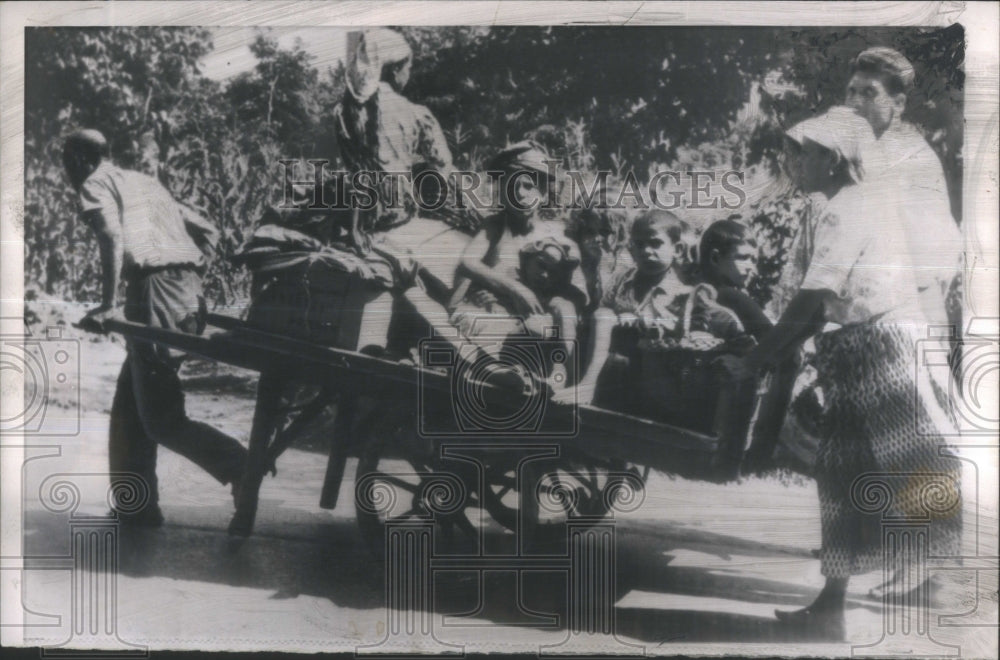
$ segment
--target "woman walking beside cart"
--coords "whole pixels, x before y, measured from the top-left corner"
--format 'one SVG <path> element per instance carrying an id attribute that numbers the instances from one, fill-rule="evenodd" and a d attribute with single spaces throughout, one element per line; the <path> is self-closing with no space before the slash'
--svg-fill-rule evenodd
<path id="1" fill-rule="evenodd" d="M 749 378 L 766 365 L 778 363 L 810 336 L 815 336 L 819 377 L 827 402 L 815 471 L 821 508 L 822 547 L 820 557 L 825 586 L 811 606 L 792 612 L 775 612 L 781 622 L 832 639 L 844 638 L 844 611 L 848 577 L 880 568 L 887 559 L 882 547 L 881 513 L 864 512 L 855 500 L 861 486 L 860 477 L 881 472 L 880 483 L 891 495 L 895 514 L 928 514 L 927 489 L 943 483 L 946 501 L 935 503 L 931 517 L 928 556 L 957 556 L 961 532 L 958 460 L 938 450 L 951 423 L 920 371 L 915 369 L 916 343 L 926 329 L 904 231 L 875 186 L 864 182 L 864 163 L 874 170 L 874 136 L 868 123 L 848 108 L 834 107 L 824 115 L 800 123 L 787 132 L 788 172 L 805 191 L 822 193 L 829 201 L 811 236 L 800 244 L 807 270 L 799 290 L 773 330 L 745 358 L 723 358 L 728 369 L 736 377 Z"/>

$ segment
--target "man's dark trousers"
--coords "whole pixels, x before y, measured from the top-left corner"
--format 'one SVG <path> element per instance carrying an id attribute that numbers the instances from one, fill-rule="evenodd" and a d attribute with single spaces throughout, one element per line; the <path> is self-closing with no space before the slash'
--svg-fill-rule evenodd
<path id="1" fill-rule="evenodd" d="M 146 511 L 155 512 L 158 505 L 158 484 L 156 474 L 157 445 L 161 444 L 194 462 L 222 484 L 237 482 L 241 479 L 246 458 L 246 450 L 238 441 L 210 426 L 187 418 L 178 369 L 181 362 L 164 347 L 143 341 L 129 340 L 127 357 L 119 376 L 111 412 L 109 443 L 109 460 L 111 473 L 133 473 L 144 480 L 150 491 Z M 127 277 L 125 316 L 130 321 L 197 334 L 203 330 L 204 306 L 201 296 L 201 279 L 193 266 L 174 266 L 133 273 Z"/>

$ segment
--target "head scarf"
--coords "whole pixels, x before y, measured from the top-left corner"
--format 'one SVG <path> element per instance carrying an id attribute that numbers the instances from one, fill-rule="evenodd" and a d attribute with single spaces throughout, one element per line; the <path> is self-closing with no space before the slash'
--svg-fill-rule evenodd
<path id="1" fill-rule="evenodd" d="M 876 146 L 876 139 L 868 122 L 853 110 L 844 106 L 834 106 L 822 115 L 808 119 L 797 124 L 787 131 L 785 135 L 801 145 L 807 139 L 835 152 L 846 164 L 851 178 L 856 182 L 860 182 L 866 177 L 866 172 L 878 172 L 878 150 Z"/>
<path id="2" fill-rule="evenodd" d="M 412 57 L 412 50 L 402 35 L 395 31 L 384 28 L 379 28 L 358 32 L 348 33 L 346 67 L 347 71 L 346 82 L 349 92 L 361 103 L 367 101 L 378 89 L 383 67 L 403 61 Z"/>

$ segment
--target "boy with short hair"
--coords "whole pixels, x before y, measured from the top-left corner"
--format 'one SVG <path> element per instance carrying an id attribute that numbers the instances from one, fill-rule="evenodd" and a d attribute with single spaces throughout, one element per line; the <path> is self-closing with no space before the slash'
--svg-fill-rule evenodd
<path id="1" fill-rule="evenodd" d="M 689 225 L 669 211 L 653 210 L 638 216 L 631 227 L 629 248 L 635 265 L 616 276 L 605 291 L 601 305 L 594 315 L 594 351 L 591 363 L 576 388 L 557 395 L 558 400 L 573 401 L 588 404 L 598 399 L 615 399 L 601 401 L 602 406 L 625 411 L 629 411 L 636 398 L 628 395 L 625 386 L 631 369 L 637 358 L 638 340 L 644 336 L 670 336 L 680 332 L 686 298 L 691 289 L 682 270 L 691 249 L 684 238 L 691 234 Z M 599 378 L 610 386 L 597 389 Z"/>
<path id="2" fill-rule="evenodd" d="M 635 265 L 615 278 L 606 293 L 602 306 L 595 315 L 595 356 L 576 390 L 558 394 L 555 400 L 572 402 L 574 394 L 581 403 L 595 403 L 602 407 L 646 417 L 650 416 L 649 403 L 658 394 L 637 392 L 635 388 L 642 380 L 639 367 L 643 358 L 642 345 L 656 340 L 677 341 L 694 338 L 696 332 L 713 335 L 711 341 L 732 343 L 745 337 L 744 329 L 733 313 L 718 304 L 712 287 L 694 283 L 692 252 L 693 232 L 688 224 L 669 211 L 647 211 L 635 220 L 631 229 L 630 251 Z M 737 474 L 753 403 L 753 389 L 742 384 L 718 383 L 719 393 L 729 404 L 723 418 L 713 418 L 716 410 L 691 410 L 692 415 L 706 415 L 705 422 L 713 422 L 720 436 L 720 446 L 712 461 L 713 474 L 722 478 L 732 478 Z M 685 308 L 691 303 L 691 327 L 684 327 Z"/>
<path id="3" fill-rule="evenodd" d="M 716 302 L 735 313 L 747 333 L 759 340 L 773 325 L 760 307 L 745 291 L 746 281 L 755 268 L 757 248 L 755 242 L 748 234 L 746 226 L 728 218 L 714 223 L 702 234 L 699 251 L 702 281 L 713 286 L 717 293 Z"/>

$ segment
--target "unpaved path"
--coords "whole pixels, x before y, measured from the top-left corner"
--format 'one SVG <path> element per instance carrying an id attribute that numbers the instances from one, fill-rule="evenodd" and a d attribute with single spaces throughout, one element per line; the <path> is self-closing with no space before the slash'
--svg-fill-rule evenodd
<path id="1" fill-rule="evenodd" d="M 289 450 L 279 461 L 277 477 L 265 479 L 255 535 L 235 549 L 224 532 L 233 508 L 229 491 L 179 456 L 161 448 L 158 470 L 165 527 L 120 536 L 117 588 L 117 629 L 120 639 L 154 648 L 207 648 L 354 651 L 358 645 L 379 644 L 386 636 L 384 565 L 373 560 L 354 525 L 352 459 L 337 510 L 322 510 L 317 503 L 325 467 L 326 436 Z M 643 646 L 647 653 L 779 654 L 850 655 L 851 646 L 815 644 L 777 628 L 772 610 L 808 605 L 822 584 L 818 563 L 809 552 L 820 545 L 817 498 L 812 482 L 756 478 L 725 486 L 652 475 L 641 508 L 616 519 L 617 560 L 615 617 L 618 640 Z M 468 652 L 496 649 L 531 652 L 567 639 L 565 572 L 526 573 L 519 584 L 512 573 L 494 572 L 479 580 L 473 572 L 439 574 L 435 579 L 434 637 L 442 643 L 463 645 Z M 25 552 L 36 557 L 65 557 L 69 551 L 68 516 L 47 511 L 39 502 L 38 487 L 52 473 L 74 474 L 81 493 L 80 513 L 104 512 L 107 425 L 111 398 L 124 351 L 120 341 L 80 341 L 80 433 L 71 437 L 45 439 L 52 455 L 28 462 L 24 470 Z M 255 374 L 207 363 L 189 363 L 184 370 L 189 414 L 247 442 L 253 410 Z M 964 657 L 996 657 L 996 628 L 956 628 L 953 623 L 996 624 L 996 572 L 978 574 L 968 570 L 951 572 L 964 599 L 947 613 L 973 612 L 945 627 L 932 615 L 931 634 L 941 643 L 960 644 Z M 29 570 L 24 573 L 24 603 L 31 612 L 62 616 L 57 626 L 28 628 L 32 644 L 59 644 L 71 639 L 71 571 Z M 847 619 L 849 638 L 856 644 L 871 644 L 883 637 L 883 607 L 864 596 L 881 575 L 866 575 L 852 581 Z M 980 511 L 979 553 L 996 555 L 996 512 Z M 614 653 L 611 636 L 597 635 L 584 644 Z M 402 643 L 435 649 L 432 637 L 419 635 Z M 559 614 L 557 623 L 530 612 Z M 504 533 L 490 524 L 485 534 L 500 537 Z"/>

